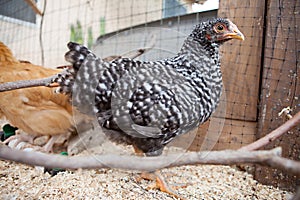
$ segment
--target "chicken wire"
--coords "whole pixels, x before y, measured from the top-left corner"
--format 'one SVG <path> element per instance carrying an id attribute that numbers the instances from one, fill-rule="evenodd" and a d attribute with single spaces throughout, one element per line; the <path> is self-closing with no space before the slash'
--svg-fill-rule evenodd
<path id="1" fill-rule="evenodd" d="M 299 111 L 299 29 L 299 1 L 282 1 L 270 0 L 265 2 L 261 1 L 221 1 L 219 6 L 218 1 L 211 0 L 194 2 L 195 1 L 159 0 L 152 1 L 136 0 L 121 1 L 117 0 L 90 0 L 64 1 L 54 0 L 50 1 L 42 0 L 35 1 L 38 9 L 44 13 L 41 17 L 26 1 L 8 0 L 1 0 L 0 5 L 0 40 L 10 47 L 18 59 L 25 60 L 51 68 L 67 64 L 64 60 L 64 54 L 67 50 L 66 45 L 70 40 L 84 44 L 92 48 L 98 56 L 126 55 L 142 48 L 149 49 L 138 59 L 145 60 L 154 60 L 175 55 L 179 49 L 184 39 L 189 33 L 194 25 L 205 19 L 219 16 L 230 18 L 246 36 L 246 40 L 242 42 L 232 41 L 222 47 L 222 67 L 224 83 L 223 96 L 218 110 L 209 121 L 203 125 L 194 133 L 192 141 L 185 142 L 185 138 L 174 146 L 188 146 L 188 150 L 236 149 L 252 142 L 273 130 L 285 121 L 285 116 L 277 116 L 283 108 L 290 107 L 292 115 Z M 299 126 L 267 147 L 282 146 L 285 157 L 299 160 Z M 284 174 L 264 168 L 257 167 L 255 174 L 260 181 L 286 187 L 294 187 L 298 184 L 295 177 L 286 178 Z"/>

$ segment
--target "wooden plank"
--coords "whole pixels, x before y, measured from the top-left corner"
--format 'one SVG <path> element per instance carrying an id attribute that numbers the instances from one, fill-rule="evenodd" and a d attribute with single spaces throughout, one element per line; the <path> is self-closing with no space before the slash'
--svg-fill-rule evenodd
<path id="1" fill-rule="evenodd" d="M 261 96 L 261 102 L 259 114 L 259 121 L 258 138 L 262 137 L 285 122 L 285 119 L 277 115 L 285 107 L 290 106 L 293 110 L 291 114 L 296 113 L 300 111 L 300 86 L 299 81 L 300 73 L 299 66 L 300 34 L 299 30 L 300 22 L 299 9 L 300 5 L 300 1 L 290 0 L 268 0 L 267 17 L 267 26 L 264 62 L 262 87 Z M 280 186 L 287 189 L 292 189 L 296 187 L 297 181 L 296 177 L 285 175 L 280 171 L 258 166 L 255 173 L 255 178 L 261 182 L 267 184 L 272 184 L 276 186 Z M 280 145 L 283 149 L 283 156 L 295 160 L 299 160 L 300 150 L 300 125 L 286 134 L 278 140 L 267 146 L 266 149 L 272 148 Z"/>
<path id="2" fill-rule="evenodd" d="M 32 9 L 35 13 L 41 16 L 43 16 L 43 14 L 38 8 L 36 4 L 33 0 L 25 0 L 27 3 Z"/>
<path id="3" fill-rule="evenodd" d="M 264 1 L 258 0 L 245 0 L 241 1 L 231 0 L 221 0 L 218 13 L 218 17 L 223 17 L 231 19 L 239 28 L 245 36 L 245 41 L 241 42 L 236 41 L 228 42 L 222 46 L 222 52 L 224 52 L 221 63 L 223 74 L 223 78 L 227 99 L 227 112 L 226 117 L 232 119 L 255 121 L 257 120 L 257 105 L 259 93 L 260 74 L 261 62 L 263 23 L 264 5 Z"/>

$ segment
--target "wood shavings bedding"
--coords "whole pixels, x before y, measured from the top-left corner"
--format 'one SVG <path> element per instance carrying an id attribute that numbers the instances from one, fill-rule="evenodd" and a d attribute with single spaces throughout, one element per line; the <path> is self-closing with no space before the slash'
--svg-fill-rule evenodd
<path id="1" fill-rule="evenodd" d="M 168 200 L 175 199 L 166 194 L 156 190 L 146 190 L 147 186 L 153 182 L 143 180 L 140 184 L 135 181 L 136 172 L 112 169 L 88 170 L 81 170 L 61 172 L 57 175 L 52 177 L 48 174 L 43 173 L 43 170 L 39 167 L 34 167 L 7 161 L 0 161 L 1 174 L 0 181 L 1 190 L 0 199 L 109 199 L 150 199 L 157 199 Z M 271 186 L 262 185 L 253 179 L 252 175 L 245 172 L 240 171 L 228 166 L 220 166 L 204 165 L 202 166 L 186 166 L 164 169 L 161 172 L 171 186 L 186 185 L 186 188 L 181 187 L 176 190 L 178 194 L 187 199 L 195 200 L 198 199 L 243 199 L 247 200 L 260 199 L 272 200 L 277 199 L 289 199 L 292 195 L 287 192 Z"/>

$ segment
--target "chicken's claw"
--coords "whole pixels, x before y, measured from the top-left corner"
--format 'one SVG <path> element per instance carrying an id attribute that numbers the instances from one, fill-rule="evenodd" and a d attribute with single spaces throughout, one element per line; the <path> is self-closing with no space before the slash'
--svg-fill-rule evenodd
<path id="1" fill-rule="evenodd" d="M 155 181 L 156 182 L 152 184 L 147 187 L 147 190 L 156 189 L 160 190 L 160 191 L 168 194 L 178 199 L 185 200 L 185 198 L 184 198 L 179 195 L 174 191 L 168 185 L 165 181 L 161 174 L 157 171 L 155 172 L 142 172 L 139 177 L 136 178 L 136 181 L 140 182 L 141 180 L 142 179 Z"/>

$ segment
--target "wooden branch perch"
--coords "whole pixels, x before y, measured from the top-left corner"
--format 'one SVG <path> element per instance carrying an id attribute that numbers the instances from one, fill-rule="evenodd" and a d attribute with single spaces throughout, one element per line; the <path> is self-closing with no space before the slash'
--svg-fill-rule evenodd
<path id="1" fill-rule="evenodd" d="M 51 80 L 55 78 L 58 75 L 56 75 L 49 77 L 40 79 L 30 80 L 25 80 L 12 82 L 8 82 L 6 83 L 0 84 L 0 92 L 3 92 L 17 89 L 33 87 L 44 86 L 50 86 L 51 82 Z"/>
<path id="2" fill-rule="evenodd" d="M 282 135 L 294 127 L 300 124 L 300 112 L 297 113 L 297 114 L 282 125 L 262 138 L 252 143 L 241 148 L 239 149 L 242 150 L 250 151 L 252 150 L 256 150 L 260 148 L 265 146 L 271 142 L 275 140 Z"/>
<path id="3" fill-rule="evenodd" d="M 106 168 L 113 168 L 144 171 L 152 171 L 158 169 L 186 165 L 208 164 L 219 165 L 229 165 L 245 163 L 253 163 L 280 169 L 290 174 L 300 176 L 300 162 L 290 160 L 280 157 L 281 153 L 281 147 L 266 151 L 238 151 L 232 150 L 218 151 L 190 152 L 181 154 L 183 155 L 173 154 L 156 157 L 144 157 L 120 155 L 101 155 L 81 156 L 65 157 L 67 156 L 54 155 L 37 152 L 29 152 L 13 149 L 10 148 L 4 145 L 0 145 L 0 158 L 3 159 L 14 161 L 30 165 L 42 166 L 52 168 L 58 167 L 59 168 L 74 169 L 83 168 L 87 169 Z"/>

